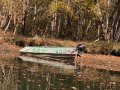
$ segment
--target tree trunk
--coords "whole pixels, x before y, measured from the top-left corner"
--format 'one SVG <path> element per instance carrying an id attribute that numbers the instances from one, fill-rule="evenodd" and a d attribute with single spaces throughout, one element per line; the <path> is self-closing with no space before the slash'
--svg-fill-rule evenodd
<path id="1" fill-rule="evenodd" d="M 52 24 L 51 27 L 51 37 L 55 37 L 53 36 L 57 33 L 55 31 L 56 27 L 57 19 L 57 14 L 55 12 L 53 15 L 53 19 L 51 23 Z"/>
<path id="2" fill-rule="evenodd" d="M 15 11 L 14 14 L 14 29 L 13 34 L 16 34 L 17 29 L 18 25 L 17 20 L 17 15 Z M 14 8 L 15 8 L 15 7 L 14 6 Z"/>
<path id="3" fill-rule="evenodd" d="M 57 13 L 55 13 L 54 20 L 54 28 L 53 35 L 56 36 L 57 23 Z"/>
<path id="4" fill-rule="evenodd" d="M 114 10 L 111 17 L 113 18 L 112 23 L 113 32 L 112 30 L 113 33 L 111 34 L 114 36 L 112 36 L 114 40 L 118 41 L 119 39 L 119 34 L 118 34 L 120 29 L 119 28 L 120 20 L 119 22 L 120 16 L 120 0 L 118 0 L 118 3 L 117 1 L 115 8 L 114 6 Z"/>
<path id="5" fill-rule="evenodd" d="M 36 19 L 37 11 L 36 0 L 35 1 L 34 12 L 33 25 L 34 28 L 32 30 L 32 36 L 33 36 L 37 35 L 36 24 Z"/>
<path id="6" fill-rule="evenodd" d="M 4 31 L 5 34 L 8 29 L 10 25 L 12 18 L 12 16 L 10 16 L 8 23 Z"/>
<path id="7" fill-rule="evenodd" d="M 86 34 L 87 34 L 89 29 L 91 25 L 91 19 L 88 25 L 86 30 Z"/>
<path id="8" fill-rule="evenodd" d="M 27 16 L 26 11 L 25 11 L 22 23 L 22 35 L 26 35 L 25 34 L 26 22 L 26 18 Z"/>
<path id="9" fill-rule="evenodd" d="M 5 26 L 7 21 L 7 17 L 6 16 L 2 16 L 1 14 L 1 18 L 0 22 L 1 20 L 0 24 L 0 28 L 6 27 Z"/>
<path id="10" fill-rule="evenodd" d="M 100 25 L 98 25 L 98 30 L 97 37 L 99 41 L 100 38 Z"/>
<path id="11" fill-rule="evenodd" d="M 57 34 L 56 34 L 58 38 L 59 36 L 61 24 L 61 18 L 59 18 L 59 20 L 57 30 Z"/>
<path id="12" fill-rule="evenodd" d="M 51 27 L 51 35 L 50 33 L 51 37 L 55 37 L 53 36 L 57 33 L 55 32 L 57 21 L 57 12 L 55 12 L 55 14 L 54 12 L 52 16 Z M 59 0 L 54 0 L 56 6 L 57 8 L 57 1 Z"/>
<path id="13" fill-rule="evenodd" d="M 107 5 L 108 3 L 107 7 L 108 5 L 106 13 L 106 28 L 107 32 L 106 35 L 106 39 L 109 44 L 110 40 L 110 36 L 109 25 L 109 11 L 108 7 L 110 6 L 110 0 L 108 0 Z"/>
<path id="14" fill-rule="evenodd" d="M 28 9 L 29 5 L 29 0 L 23 0 L 23 14 L 22 27 L 22 35 L 25 35 L 26 22 L 27 14 Z"/>
<path id="15" fill-rule="evenodd" d="M 18 24 L 16 24 L 14 29 L 14 33 L 13 34 L 15 35 L 17 31 Z"/>
<path id="16" fill-rule="evenodd" d="M 84 19 L 82 18 L 81 17 L 79 13 L 79 16 L 77 26 L 77 35 L 76 39 L 79 40 L 82 38 L 82 23 L 84 22 L 80 22 Z"/>
<path id="17" fill-rule="evenodd" d="M 54 27 L 55 24 L 54 21 L 55 14 L 52 15 L 53 20 L 51 22 L 51 31 L 50 36 L 53 37 Z"/>

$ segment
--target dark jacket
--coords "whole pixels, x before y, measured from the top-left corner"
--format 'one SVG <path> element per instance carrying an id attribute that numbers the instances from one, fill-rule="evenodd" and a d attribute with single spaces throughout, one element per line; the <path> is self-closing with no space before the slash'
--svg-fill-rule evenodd
<path id="1" fill-rule="evenodd" d="M 84 44 L 78 44 L 76 47 L 76 51 L 80 52 L 84 52 L 86 48 Z"/>

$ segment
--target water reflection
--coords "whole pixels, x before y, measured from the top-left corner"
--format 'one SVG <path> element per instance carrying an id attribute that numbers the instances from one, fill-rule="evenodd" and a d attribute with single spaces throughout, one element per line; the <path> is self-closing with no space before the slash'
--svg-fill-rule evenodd
<path id="1" fill-rule="evenodd" d="M 0 90 L 119 90 L 120 88 L 120 76 L 118 75 L 112 75 L 109 73 L 104 71 L 100 72 L 96 71 L 98 70 L 89 69 L 87 68 L 82 70 L 81 76 L 77 77 L 73 74 L 75 73 L 69 73 L 68 74 L 69 70 L 64 73 L 58 68 L 53 67 L 51 66 L 43 65 L 35 63 L 28 62 L 24 62 L 20 60 L 1 60 L 0 63 Z"/>

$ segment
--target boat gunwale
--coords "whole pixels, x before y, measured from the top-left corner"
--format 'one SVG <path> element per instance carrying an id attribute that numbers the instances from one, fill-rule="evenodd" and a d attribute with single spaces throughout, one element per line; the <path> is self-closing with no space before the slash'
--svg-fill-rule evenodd
<path id="1" fill-rule="evenodd" d="M 76 55 L 76 50 L 75 52 L 71 53 L 59 53 L 51 52 L 53 53 L 49 52 L 43 52 L 45 53 L 41 52 L 38 52 L 26 51 L 23 50 L 22 52 L 22 49 L 29 48 L 45 48 L 45 49 L 49 48 L 47 49 L 52 48 L 63 48 L 64 49 L 65 48 L 70 49 L 68 48 L 73 49 L 73 51 L 76 49 L 72 47 L 47 47 L 49 46 L 45 47 L 47 46 L 37 47 L 33 47 L 27 46 L 18 51 L 21 53 L 25 53 L 36 54 L 42 54 L 55 55 Z"/>

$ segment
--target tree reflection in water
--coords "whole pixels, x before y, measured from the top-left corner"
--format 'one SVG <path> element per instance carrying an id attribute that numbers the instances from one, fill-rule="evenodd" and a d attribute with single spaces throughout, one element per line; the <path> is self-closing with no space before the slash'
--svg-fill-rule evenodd
<path id="1" fill-rule="evenodd" d="M 23 62 L 19 60 L 1 60 L 0 63 L 0 90 L 119 90 L 120 88 L 120 84 L 119 79 L 120 81 L 120 76 L 118 75 L 110 75 L 110 74 L 105 72 L 103 73 L 92 70 L 87 70 L 87 69 L 83 71 L 81 77 L 77 77 L 73 74 L 75 73 L 69 73 L 69 69 L 68 71 L 64 70 L 59 70 L 61 69 L 50 66 L 33 63 L 27 62 Z"/>

